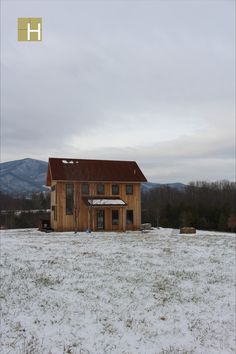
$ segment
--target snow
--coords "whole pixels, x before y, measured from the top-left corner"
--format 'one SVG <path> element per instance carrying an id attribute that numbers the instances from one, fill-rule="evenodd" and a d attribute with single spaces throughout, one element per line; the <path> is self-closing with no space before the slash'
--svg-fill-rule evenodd
<path id="1" fill-rule="evenodd" d="M 69 160 L 62 160 L 62 163 L 65 164 L 74 164 L 74 163 L 74 161 L 72 160 L 67 161 Z M 78 161 L 75 162 L 76 163 L 78 163 Z"/>
<path id="2" fill-rule="evenodd" d="M 123 200 L 119 199 L 108 199 L 102 198 L 104 199 L 88 199 L 88 203 L 92 205 L 126 205 L 126 204 Z"/>
<path id="3" fill-rule="evenodd" d="M 166 229 L 153 230 L 148 233 L 137 232 L 115 233 L 55 233 L 47 234 L 31 229 L 1 231 L 1 267 L 2 283 L 0 297 L 2 306 L 1 341 L 1 354 L 41 353 L 45 354 L 74 353 L 98 354 L 108 353 L 125 354 L 204 353 L 215 354 L 234 353 L 235 321 L 234 313 L 235 293 L 234 283 L 235 275 L 235 238 L 233 234 L 197 231 L 197 235 L 179 235 L 178 230 Z"/>

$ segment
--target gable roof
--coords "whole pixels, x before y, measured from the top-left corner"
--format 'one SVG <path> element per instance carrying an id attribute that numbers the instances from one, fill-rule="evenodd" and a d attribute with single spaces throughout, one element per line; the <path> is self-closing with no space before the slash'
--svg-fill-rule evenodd
<path id="1" fill-rule="evenodd" d="M 47 185 L 50 187 L 52 180 L 69 181 L 93 181 L 97 182 L 101 181 L 106 182 L 112 181 L 121 182 L 143 182 L 147 181 L 145 177 L 135 161 L 127 161 L 105 160 L 72 159 L 70 158 L 49 158 L 48 170 L 47 179 Z"/>

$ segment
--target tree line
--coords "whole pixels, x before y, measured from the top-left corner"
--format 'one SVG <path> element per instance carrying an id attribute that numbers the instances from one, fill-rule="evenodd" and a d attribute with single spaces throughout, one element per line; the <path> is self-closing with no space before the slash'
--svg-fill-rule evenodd
<path id="1" fill-rule="evenodd" d="M 0 192 L 0 228 L 33 228 L 38 227 L 40 219 L 49 219 L 50 199 L 50 193 L 35 193 L 28 197 L 15 197 L 8 195 L 4 194 Z"/>
<path id="2" fill-rule="evenodd" d="M 153 189 L 147 192 L 142 193 L 142 222 L 150 222 L 154 226 L 177 228 L 189 226 L 204 230 L 227 231 L 236 231 L 236 183 L 227 181 L 208 182 L 204 181 L 190 182 L 183 190 L 174 189 L 169 187 L 164 187 Z"/>
<path id="3" fill-rule="evenodd" d="M 189 226 L 204 230 L 227 231 L 236 232 L 236 183 L 227 181 L 207 182 L 201 180 L 196 182 L 192 182 L 183 189 L 180 190 L 168 187 L 161 187 L 147 191 L 142 193 L 142 223 L 150 222 L 154 226 L 177 228 Z M 39 223 L 40 219 L 49 219 L 50 199 L 50 193 L 36 193 L 27 198 L 23 197 L 13 197 L 0 192 L 0 224 L 1 228 L 18 228 L 37 227 Z"/>

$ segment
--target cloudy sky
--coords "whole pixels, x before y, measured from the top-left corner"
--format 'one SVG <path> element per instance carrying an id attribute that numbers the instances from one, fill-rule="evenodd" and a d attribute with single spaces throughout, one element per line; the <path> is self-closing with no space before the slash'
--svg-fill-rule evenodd
<path id="1" fill-rule="evenodd" d="M 234 179 L 235 155 L 235 73 L 234 69 L 235 53 L 235 0 L 172 0 L 140 1 L 136 0 L 86 1 L 75 0 L 7 1 L 2 1 L 1 50 L 2 75 L 1 90 L 1 111 L 1 160 L 6 161 L 28 157 L 45 160 L 50 156 L 102 159 L 115 159 L 136 160 L 149 180 L 162 183 L 167 182 L 202 180 Z M 17 17 L 43 17 L 43 42 L 17 42 Z"/>

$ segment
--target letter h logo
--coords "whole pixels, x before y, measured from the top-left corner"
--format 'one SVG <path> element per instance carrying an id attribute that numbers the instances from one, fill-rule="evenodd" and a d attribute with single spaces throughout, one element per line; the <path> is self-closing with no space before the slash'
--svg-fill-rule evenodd
<path id="1" fill-rule="evenodd" d="M 42 18 L 18 18 L 18 41 L 42 41 Z"/>

